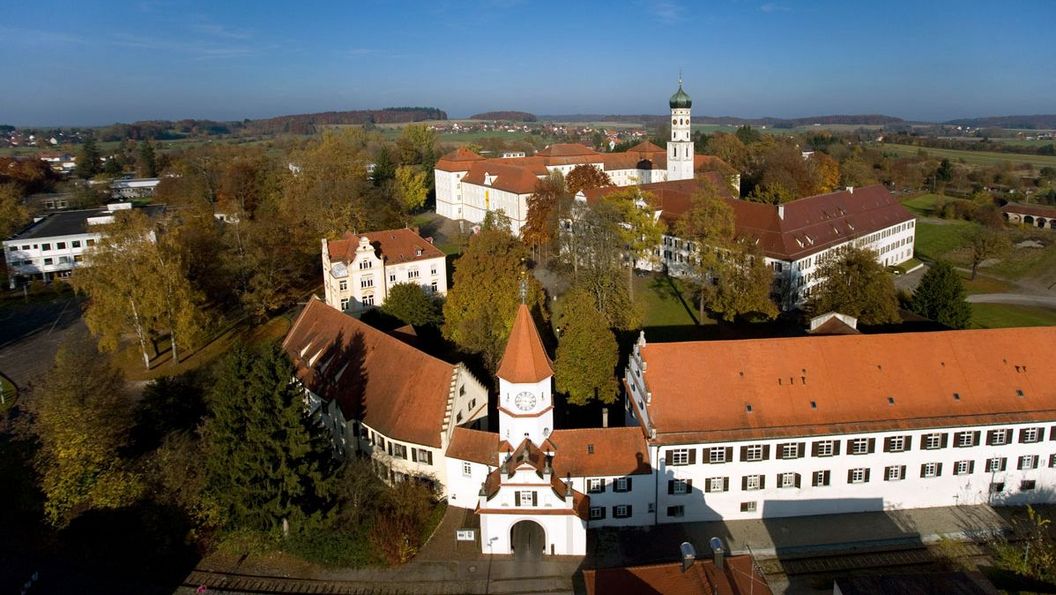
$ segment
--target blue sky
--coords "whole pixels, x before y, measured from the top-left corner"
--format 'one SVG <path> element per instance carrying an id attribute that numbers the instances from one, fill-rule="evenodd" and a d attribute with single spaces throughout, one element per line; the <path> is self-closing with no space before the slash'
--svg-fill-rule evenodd
<path id="1" fill-rule="evenodd" d="M 160 0 L 93 2 L 35 0 L 0 4 L 0 122 L 21 125 L 82 125 L 155 118 L 256 118 L 292 113 L 414 105 L 439 107 L 453 118 L 492 109 L 516 109 L 542 114 L 591 113 L 663 113 L 681 68 L 697 114 L 790 117 L 842 113 L 879 113 L 917 119 L 1056 112 L 1056 47 L 1052 43 L 1056 1 L 823 1 L 661 0 L 532 2 L 519 0 L 284 2 L 247 1 L 175 2 Z"/>

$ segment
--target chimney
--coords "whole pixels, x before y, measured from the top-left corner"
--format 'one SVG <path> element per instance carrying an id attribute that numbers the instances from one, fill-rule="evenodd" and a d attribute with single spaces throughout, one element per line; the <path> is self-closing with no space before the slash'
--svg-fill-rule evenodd
<path id="1" fill-rule="evenodd" d="M 718 537 L 714 537 L 710 539 L 709 544 L 713 553 L 714 563 L 717 569 L 722 570 L 724 565 L 724 548 L 721 539 Z"/>
<path id="2" fill-rule="evenodd" d="M 692 566 L 695 561 L 696 555 L 695 550 L 692 544 L 688 542 L 684 542 L 680 545 L 681 559 L 682 562 L 681 567 L 682 572 L 684 573 Z"/>
<path id="3" fill-rule="evenodd" d="M 777 211 L 779 219 L 783 220 L 784 218 L 784 205 L 782 204 L 778 204 L 777 207 Z"/>
<path id="4" fill-rule="evenodd" d="M 608 407 L 602 407 L 602 428 L 609 428 L 609 414 Z"/>

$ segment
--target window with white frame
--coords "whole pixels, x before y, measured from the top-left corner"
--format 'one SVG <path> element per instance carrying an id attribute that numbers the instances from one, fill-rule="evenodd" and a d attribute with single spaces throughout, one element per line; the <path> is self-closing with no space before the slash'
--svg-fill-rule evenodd
<path id="1" fill-rule="evenodd" d="M 727 491 L 728 482 L 728 478 L 724 477 L 712 477 L 707 479 L 706 485 L 708 493 L 715 493 Z"/>
<path id="2" fill-rule="evenodd" d="M 346 291 L 348 287 L 347 286 L 347 280 L 340 280 L 339 283 L 339 290 L 342 291 Z"/>
<path id="3" fill-rule="evenodd" d="M 603 479 L 597 478 L 589 478 L 587 481 L 587 489 L 588 493 L 599 493 L 603 491 L 604 487 Z"/>
<path id="4" fill-rule="evenodd" d="M 419 278 L 420 274 L 418 269 L 416 268 L 412 268 L 407 270 L 408 279 L 412 279 Z"/>
<path id="5" fill-rule="evenodd" d="M 604 507 L 591 507 L 589 512 L 591 520 L 599 520 L 604 518 Z"/>
<path id="6" fill-rule="evenodd" d="M 467 462 L 462 462 L 462 475 L 469 478 L 472 474 L 472 468 L 471 463 Z"/>
<path id="7" fill-rule="evenodd" d="M 763 460 L 763 454 L 764 450 L 762 445 L 747 445 L 745 452 L 745 461 L 759 461 Z"/>
<path id="8" fill-rule="evenodd" d="M 990 430 L 988 433 L 988 445 L 998 446 L 1007 444 L 1010 430 L 1000 429 L 998 430 Z"/>
<path id="9" fill-rule="evenodd" d="M 1035 428 L 1024 428 L 1020 430 L 1020 442 L 1025 443 L 1034 443 L 1040 441 L 1040 428 L 1033 427 Z"/>
<path id="10" fill-rule="evenodd" d="M 762 475 L 749 475 L 745 477 L 745 490 L 757 490 L 762 489 Z"/>
<path id="11" fill-rule="evenodd" d="M 859 483 L 865 483 L 867 475 L 867 468 L 855 468 L 850 470 L 849 475 L 850 483 L 858 484 Z"/>
<path id="12" fill-rule="evenodd" d="M 942 447 L 942 434 L 936 434 L 927 434 L 923 436 L 923 448 L 930 450 L 938 449 Z"/>
<path id="13" fill-rule="evenodd" d="M 797 473 L 785 472 L 778 475 L 779 482 L 778 484 L 780 488 L 791 488 L 798 487 Z"/>
<path id="14" fill-rule="evenodd" d="M 727 463 L 727 451 L 725 447 L 713 447 L 708 449 L 709 463 L 715 464 L 720 463 Z"/>
<path id="15" fill-rule="evenodd" d="M 626 518 L 630 517 L 630 506 L 626 505 L 616 505 L 613 509 L 613 514 L 614 518 Z"/>
<path id="16" fill-rule="evenodd" d="M 869 450 L 869 440 L 866 438 L 857 438 L 850 441 L 850 454 L 858 455 L 863 454 L 868 454 Z"/>
<path id="17" fill-rule="evenodd" d="M 372 268 L 373 264 L 374 263 L 370 260 L 363 260 L 359 262 L 358 266 L 360 270 L 362 270 Z"/>
<path id="18" fill-rule="evenodd" d="M 824 487 L 830 485 L 830 479 L 831 475 L 829 470 L 825 470 L 813 472 L 812 479 L 812 486 L 817 487 Z"/>
<path id="19" fill-rule="evenodd" d="M 1019 457 L 1018 462 L 1018 470 L 1030 470 L 1038 468 L 1038 455 L 1024 455 Z"/>
<path id="20" fill-rule="evenodd" d="M 800 454 L 799 449 L 799 443 L 788 443 L 782 445 L 782 459 L 794 459 L 799 458 Z"/>
<path id="21" fill-rule="evenodd" d="M 431 276 L 437 276 L 438 272 L 437 266 L 433 265 L 430 272 Z"/>
<path id="22" fill-rule="evenodd" d="M 397 278 L 396 274 L 394 273 L 390 273 L 389 278 L 390 283 L 395 283 Z"/>
<path id="23" fill-rule="evenodd" d="M 825 441 L 820 441 L 815 443 L 817 450 L 817 456 L 822 457 L 828 457 L 834 455 L 834 446 L 835 442 L 831 440 L 827 440 Z"/>
<path id="24" fill-rule="evenodd" d="M 374 282 L 373 281 L 373 277 L 365 277 L 361 279 L 361 288 L 368 288 L 373 287 Z"/>
<path id="25" fill-rule="evenodd" d="M 956 445 L 961 448 L 975 446 L 975 433 L 970 431 L 963 431 L 955 434 Z"/>
<path id="26" fill-rule="evenodd" d="M 748 502 L 742 502 L 740 506 L 740 512 L 756 512 L 757 508 L 757 501 L 750 501 Z"/>
<path id="27" fill-rule="evenodd" d="M 374 295 L 368 295 L 363 297 L 363 304 L 369 306 L 373 306 L 375 303 L 375 299 Z"/>
<path id="28" fill-rule="evenodd" d="M 672 485 L 672 493 L 676 495 L 680 495 L 685 494 L 689 492 L 689 484 L 688 480 L 684 479 L 674 479 Z"/>
<path id="29" fill-rule="evenodd" d="M 973 461 L 966 460 L 964 461 L 958 461 L 955 463 L 954 472 L 955 475 L 967 475 L 971 473 L 973 465 Z"/>
<path id="30" fill-rule="evenodd" d="M 940 474 L 941 464 L 936 462 L 923 463 L 921 467 L 921 477 L 926 478 L 931 478 L 938 477 Z"/>
<path id="31" fill-rule="evenodd" d="M 671 465 L 689 465 L 689 449 L 675 449 L 671 451 Z"/>
<path id="32" fill-rule="evenodd" d="M 349 300 L 348 298 L 344 298 L 340 300 L 340 309 L 343 311 L 347 309 L 348 308 Z"/>
<path id="33" fill-rule="evenodd" d="M 893 436 L 888 438 L 888 452 L 902 452 L 906 450 L 906 437 L 901 435 L 897 436 Z"/>
<path id="34" fill-rule="evenodd" d="M 1006 458 L 1002 457 L 994 457 L 986 460 L 986 472 L 989 473 L 1004 471 L 1006 467 Z"/>
<path id="35" fill-rule="evenodd" d="M 897 465 L 885 467 L 885 481 L 900 481 L 904 479 L 905 471 L 905 466 Z"/>
<path id="36" fill-rule="evenodd" d="M 628 478 L 622 477 L 620 478 L 615 478 L 613 490 L 619 492 L 625 492 L 630 490 L 630 484 Z"/>

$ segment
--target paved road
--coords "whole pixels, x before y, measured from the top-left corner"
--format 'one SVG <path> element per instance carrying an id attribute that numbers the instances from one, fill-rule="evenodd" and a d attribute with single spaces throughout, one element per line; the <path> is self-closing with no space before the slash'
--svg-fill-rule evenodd
<path id="1" fill-rule="evenodd" d="M 71 331 L 87 331 L 81 316 L 80 301 L 67 294 L 48 299 L 37 299 L 28 303 L 16 301 L 6 301 L 0 304 L 0 370 L 22 390 L 31 390 L 34 384 L 38 384 L 53 364 L 55 355 L 59 347 Z"/>
<path id="2" fill-rule="evenodd" d="M 971 303 L 988 303 L 1051 307 L 1056 308 L 1056 296 L 1049 296 L 1009 293 L 994 293 L 992 294 L 979 294 L 969 295 L 965 300 Z"/>

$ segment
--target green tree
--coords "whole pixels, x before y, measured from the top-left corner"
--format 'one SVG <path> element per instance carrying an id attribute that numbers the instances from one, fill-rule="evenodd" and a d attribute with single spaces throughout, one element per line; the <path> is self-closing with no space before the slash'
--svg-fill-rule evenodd
<path id="1" fill-rule="evenodd" d="M 980 227 L 970 234 L 969 239 L 971 266 L 971 280 L 975 280 L 979 265 L 990 258 L 998 258 L 1008 253 L 1011 249 L 1011 243 L 1007 235 L 998 230 Z"/>
<path id="2" fill-rule="evenodd" d="M 146 346 L 153 331 L 168 331 L 173 352 L 173 363 L 178 362 L 178 346 L 193 343 L 205 325 L 198 304 L 200 300 L 188 282 L 180 257 L 165 238 L 159 239 L 150 220 L 137 210 L 115 212 L 113 222 L 104 228 L 105 237 L 86 253 L 86 266 L 77 270 L 72 279 L 75 288 L 89 297 L 85 318 L 87 325 L 99 338 L 100 347 L 105 351 L 116 350 L 123 335 L 128 332 L 134 333 L 139 343 L 145 365 L 149 370 L 150 360 Z"/>
<path id="3" fill-rule="evenodd" d="M 971 306 L 965 300 L 966 293 L 960 276 L 948 262 L 939 261 L 932 265 L 922 277 L 920 283 L 914 292 L 909 306 L 913 312 L 954 329 L 964 329 L 969 327 L 972 315 Z"/>
<path id="4" fill-rule="evenodd" d="M 157 162 L 155 150 L 152 143 L 148 140 L 140 143 L 135 162 L 136 175 L 141 178 L 153 178 L 157 176 Z"/>
<path id="5" fill-rule="evenodd" d="M 305 415 L 304 396 L 294 377 L 294 368 L 278 346 L 261 353 L 252 353 L 240 346 L 225 358 L 209 396 L 209 416 L 203 429 L 206 482 L 205 495 L 214 503 L 226 527 L 232 529 L 276 530 L 287 527 L 294 533 L 326 525 L 333 516 L 335 464 L 331 439 L 317 421 Z"/>
<path id="6" fill-rule="evenodd" d="M 23 201 L 23 195 L 20 186 L 14 183 L 1 183 L 0 188 L 0 238 L 7 238 L 19 230 L 29 221 L 30 213 Z"/>
<path id="7" fill-rule="evenodd" d="M 605 403 L 614 403 L 617 397 L 617 386 L 615 378 L 615 369 L 618 362 L 618 352 L 616 340 L 604 315 L 597 309 L 593 297 L 584 289 L 574 288 L 562 298 L 561 317 L 557 320 L 560 331 L 555 363 L 555 380 L 557 390 L 568 395 L 569 404 L 584 405 L 594 399 Z"/>
<path id="8" fill-rule="evenodd" d="M 527 286 L 527 304 L 541 308 L 543 303 L 543 291 L 534 277 L 522 273 L 529 254 L 525 246 L 506 229 L 490 224 L 484 226 L 481 232 L 470 238 L 466 251 L 455 263 L 453 281 L 443 308 L 445 322 L 443 329 L 443 335 L 468 351 L 481 354 L 489 370 L 495 370 L 504 350 L 520 299 L 520 285 L 523 278 Z"/>
<path id="9" fill-rule="evenodd" d="M 653 264 L 656 259 L 655 250 L 662 240 L 663 228 L 656 215 L 653 196 L 647 192 L 643 193 L 637 188 L 629 188 L 610 193 L 602 198 L 594 208 L 603 214 L 602 219 L 616 223 L 611 229 L 618 241 L 609 248 L 622 251 L 627 273 L 627 285 L 633 296 L 633 270 L 638 263 Z"/>
<path id="10" fill-rule="evenodd" d="M 57 353 L 55 364 L 38 398 L 31 401 L 33 429 L 40 443 L 36 464 L 45 498 L 44 509 L 48 521 L 56 525 L 65 525 L 78 511 L 93 508 L 114 508 L 129 504 L 139 495 L 141 486 L 138 476 L 132 472 L 118 454 L 125 445 L 131 424 L 131 408 L 124 380 L 95 349 L 87 337 L 78 337 L 64 343 Z"/>
<path id="11" fill-rule="evenodd" d="M 101 156 L 94 136 L 89 135 L 85 140 L 76 158 L 76 165 L 74 171 L 74 175 L 83 179 L 89 179 L 93 177 L 101 171 Z"/>
<path id="12" fill-rule="evenodd" d="M 736 131 L 736 137 L 746 145 L 747 145 L 757 142 L 761 139 L 761 133 L 754 129 L 749 125 L 741 125 Z"/>
<path id="13" fill-rule="evenodd" d="M 715 289 L 708 294 L 708 309 L 728 322 L 742 316 L 755 315 L 771 319 L 778 315 L 777 307 L 771 298 L 772 272 L 765 264 L 763 255 L 756 245 L 753 238 L 744 238 L 736 241 L 730 250 L 722 254 L 715 272 Z"/>
<path id="14" fill-rule="evenodd" d="M 402 165 L 395 170 L 395 189 L 404 211 L 409 213 L 424 206 L 428 194 L 430 183 L 429 178 L 431 177 L 428 172 L 419 166 Z"/>
<path id="15" fill-rule="evenodd" d="M 400 283 L 391 287 L 381 308 L 384 312 L 414 326 L 438 325 L 442 320 L 441 310 L 437 300 L 421 285 L 414 283 Z"/>
<path id="16" fill-rule="evenodd" d="M 426 171 L 431 171 L 438 158 L 438 146 L 439 136 L 435 130 L 430 130 L 427 125 L 414 124 L 403 127 L 396 143 L 399 154 L 400 165 L 415 165 L 422 166 Z"/>
<path id="17" fill-rule="evenodd" d="M 892 278 L 877 261 L 874 252 L 859 248 L 846 248 L 823 263 L 817 272 L 822 282 L 814 288 L 809 300 L 809 307 L 816 315 L 833 311 L 855 317 L 865 324 L 897 323 L 900 319 L 896 291 Z"/>

